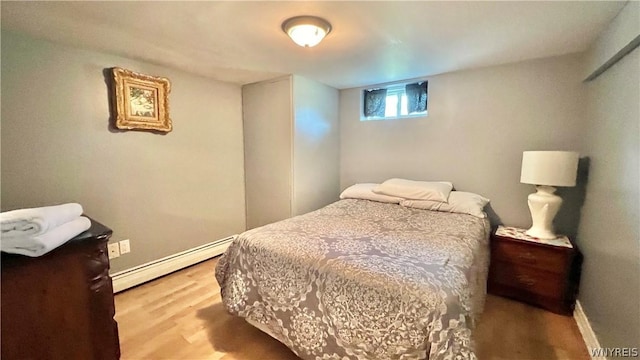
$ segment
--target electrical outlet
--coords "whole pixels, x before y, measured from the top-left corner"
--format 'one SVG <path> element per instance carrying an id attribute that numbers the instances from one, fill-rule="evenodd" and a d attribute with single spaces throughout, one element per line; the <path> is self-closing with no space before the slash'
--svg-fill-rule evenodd
<path id="1" fill-rule="evenodd" d="M 111 259 L 116 258 L 120 256 L 120 251 L 119 244 L 117 243 L 110 243 L 112 244 L 108 244 L 108 255 L 109 259 Z"/>
<path id="2" fill-rule="evenodd" d="M 131 251 L 130 248 L 130 240 L 128 239 L 126 239 L 119 242 L 120 252 L 121 255 L 128 253 Z"/>

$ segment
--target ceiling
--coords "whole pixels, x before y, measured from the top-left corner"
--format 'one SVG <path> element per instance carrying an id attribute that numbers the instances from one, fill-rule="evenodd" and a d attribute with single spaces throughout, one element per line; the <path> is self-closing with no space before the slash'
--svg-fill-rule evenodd
<path id="1" fill-rule="evenodd" d="M 538 2 L 504 1 L 500 2 L 354 1 L 301 1 L 287 2 L 265 1 L 155 2 L 11 2 L 1 1 L 1 24 L 3 28 L 75 46 L 84 47 L 180 69 L 224 81 L 242 84 L 254 82 L 285 74 L 298 74 L 340 89 L 383 83 L 453 71 L 584 51 L 622 8 L 626 2 L 596 2 L 588 1 L 566 2 Z M 286 18 L 299 15 L 324 16 L 334 28 L 324 41 L 314 48 L 302 48 L 294 44 L 279 27 Z"/>

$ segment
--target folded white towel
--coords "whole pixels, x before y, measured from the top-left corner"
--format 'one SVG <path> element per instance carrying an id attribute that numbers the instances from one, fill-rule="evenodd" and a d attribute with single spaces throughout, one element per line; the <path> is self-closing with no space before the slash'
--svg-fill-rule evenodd
<path id="1" fill-rule="evenodd" d="M 83 213 L 83 209 L 81 205 L 76 203 L 69 203 L 67 204 L 35 208 L 21 209 L 0 213 L 0 225 L 2 238 L 7 238 L 27 236 L 37 236 L 45 233 L 59 226 L 77 218 Z"/>
<path id="2" fill-rule="evenodd" d="M 35 236 L 28 236 L 5 238 L 7 237 L 0 237 L 0 247 L 3 252 L 18 254 L 34 257 L 41 256 L 60 246 L 77 235 L 90 228 L 91 222 L 87 217 L 79 217 L 75 219 L 50 230 L 43 234 Z"/>

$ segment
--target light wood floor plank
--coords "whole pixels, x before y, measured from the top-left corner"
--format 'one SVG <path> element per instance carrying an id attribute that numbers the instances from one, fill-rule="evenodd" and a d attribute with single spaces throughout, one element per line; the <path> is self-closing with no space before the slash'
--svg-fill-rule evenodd
<path id="1" fill-rule="evenodd" d="M 271 360 L 299 360 L 288 348 L 241 319 L 227 314 L 222 305 L 218 285 L 214 276 L 214 270 L 217 259 L 213 259 L 118 294 L 115 298 L 116 316 L 119 326 L 122 360 L 152 359 Z M 475 331 L 478 358 L 482 360 L 521 360 L 589 359 L 588 352 L 573 318 L 555 314 L 514 301 L 489 295 L 486 302 L 485 311 Z"/>

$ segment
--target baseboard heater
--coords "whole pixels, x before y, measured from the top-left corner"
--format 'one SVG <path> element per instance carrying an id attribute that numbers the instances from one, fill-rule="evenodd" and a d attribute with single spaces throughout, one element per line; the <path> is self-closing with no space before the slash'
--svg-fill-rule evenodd
<path id="1" fill-rule="evenodd" d="M 236 235 L 234 235 L 178 253 L 119 272 L 111 274 L 114 293 L 122 291 L 141 284 L 176 271 L 222 254 L 232 242 Z"/>

